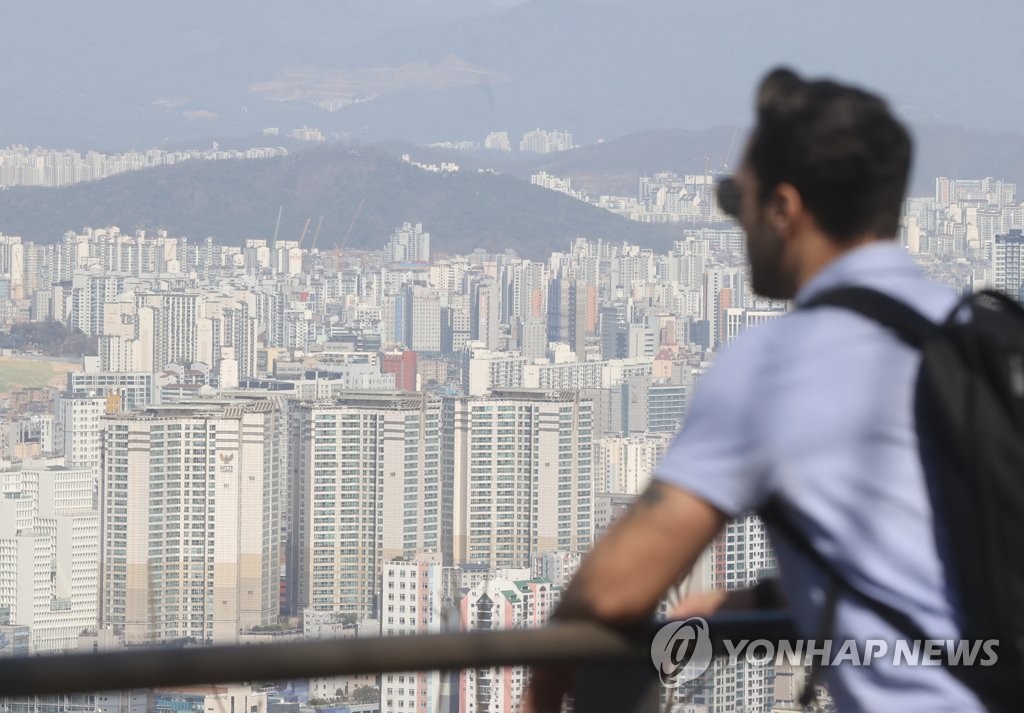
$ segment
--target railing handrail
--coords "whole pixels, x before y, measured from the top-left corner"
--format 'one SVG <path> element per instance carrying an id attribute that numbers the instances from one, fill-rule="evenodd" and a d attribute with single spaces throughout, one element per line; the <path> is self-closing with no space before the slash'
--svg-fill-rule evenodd
<path id="1" fill-rule="evenodd" d="M 650 638 L 665 622 L 652 624 L 647 637 L 633 640 L 609 628 L 590 622 L 565 622 L 540 628 L 343 639 L 322 639 L 297 642 L 170 649 L 158 647 L 89 654 L 31 656 L 0 661 L 0 696 L 43 695 L 256 681 L 275 681 L 332 676 L 526 665 L 546 665 L 636 661 L 649 656 Z M 722 642 L 729 639 L 765 639 L 776 643 L 793 637 L 790 618 L 784 610 L 724 613 L 707 619 L 715 653 L 723 653 Z"/>

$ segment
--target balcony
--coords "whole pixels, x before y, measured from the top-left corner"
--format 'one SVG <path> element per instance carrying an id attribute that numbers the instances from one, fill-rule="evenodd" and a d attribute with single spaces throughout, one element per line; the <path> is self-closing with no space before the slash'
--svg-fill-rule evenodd
<path id="1" fill-rule="evenodd" d="M 474 669 L 517 665 L 546 666 L 576 664 L 575 713 L 654 713 L 659 710 L 661 685 L 650 657 L 650 641 L 664 622 L 652 623 L 647 630 L 629 638 L 595 623 L 558 623 L 541 628 L 357 639 L 335 639 L 246 646 L 220 646 L 184 649 L 136 649 L 106 653 L 11 658 L 0 663 L 0 697 L 63 694 L 251 681 L 269 681 L 345 675 L 397 673 L 415 671 Z M 708 619 L 713 653 L 724 655 L 724 641 L 734 639 L 763 639 L 774 643 L 794 637 L 788 615 L 782 610 L 722 614 Z"/>

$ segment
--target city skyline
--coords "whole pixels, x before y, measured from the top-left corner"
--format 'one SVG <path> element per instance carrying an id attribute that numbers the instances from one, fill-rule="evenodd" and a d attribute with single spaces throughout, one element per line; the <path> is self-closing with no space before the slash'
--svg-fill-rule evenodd
<path id="1" fill-rule="evenodd" d="M 577 237 L 542 261 L 480 250 L 463 255 L 438 255 L 430 225 L 407 221 L 382 236 L 377 251 L 320 249 L 292 240 L 249 239 L 242 246 L 110 228 L 68 233 L 54 246 L 0 234 L 0 322 L 8 329 L 58 323 L 95 341 L 95 350 L 70 367 L 62 387 L 13 390 L 1 406 L 0 476 L 18 519 L 41 524 L 0 535 L 0 546 L 21 554 L 0 567 L 0 623 L 32 653 L 190 641 L 201 644 L 445 631 L 455 628 L 539 626 L 584 553 L 644 487 L 684 417 L 701 375 L 741 333 L 787 314 L 788 304 L 761 298 L 750 289 L 742 231 L 715 210 L 705 208 L 715 176 L 663 173 L 642 178 L 628 208 L 634 220 L 660 220 L 677 227 L 679 238 L 668 251 Z M 937 177 L 930 196 L 907 198 L 896 239 L 928 273 L 958 290 L 994 287 L 1024 298 L 1024 215 L 1014 182 Z M 376 696 L 383 710 L 442 705 L 463 712 L 514 711 L 526 674 L 515 669 L 466 671 L 461 677 L 403 675 L 309 680 L 309 700 Z M 744 587 L 776 567 L 759 519 L 732 522 L 680 591 Z M 803 672 L 773 673 L 718 664 L 690 702 L 708 713 L 743 705 L 767 712 Z M 57 579 L 26 590 L 28 571 L 52 572 Z M 39 358 L 22 350 L 8 350 L 8 360 Z M 408 581 L 423 589 L 423 599 L 409 599 Z"/>
<path id="2" fill-rule="evenodd" d="M 713 473 L 744 445 L 713 442 L 733 426 L 811 422 L 847 405 L 829 402 L 753 416 L 764 385 L 792 388 L 767 358 L 716 393 L 714 380 L 756 336 L 800 323 L 788 288 L 752 281 L 751 265 L 777 236 L 751 217 L 749 170 L 765 181 L 756 149 L 771 98 L 756 89 L 774 67 L 872 90 L 911 134 L 913 158 L 897 227 L 884 251 L 959 296 L 994 288 L 1024 304 L 1024 151 L 1017 66 L 1024 4 L 995 0 L 969 10 L 949 2 L 831 4 L 805 0 L 680 3 L 673 0 L 315 0 L 292 6 L 268 3 L 11 0 L 0 7 L 7 61 L 0 68 L 0 511 L 0 658 L 339 641 L 455 634 L 508 632 L 539 628 L 582 587 L 575 574 L 608 531 L 643 512 L 653 480 L 667 486 L 666 453 L 680 472 Z M 0 699 L 5 713 L 520 713 L 532 668 L 478 663 L 456 671 L 397 671 Z M 736 592 L 782 574 L 771 540 L 777 525 L 750 511 L 730 519 L 656 604 L 652 626 L 716 590 Z M 687 713 L 794 713 L 813 668 L 757 664 L 718 656 L 702 676 L 681 688 L 661 687 L 657 704 Z M 799 176 L 797 214 L 837 238 Z M 691 494 L 720 516 L 726 504 L 694 487 Z M 618 669 L 602 669 L 607 687 L 631 685 Z M 740 211 L 727 200 L 731 178 L 743 197 Z M 731 424 L 705 417 L 730 404 Z M 675 459 L 688 433 L 700 447 Z M 791 473 L 788 454 L 771 466 Z"/>

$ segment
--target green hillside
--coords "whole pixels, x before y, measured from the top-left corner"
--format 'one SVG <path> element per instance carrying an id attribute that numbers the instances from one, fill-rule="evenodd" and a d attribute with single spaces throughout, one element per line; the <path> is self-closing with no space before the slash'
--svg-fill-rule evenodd
<path id="1" fill-rule="evenodd" d="M 321 147 L 283 158 L 245 161 L 200 161 L 153 169 L 60 189 L 16 188 L 0 192 L 0 231 L 42 242 L 58 240 L 67 230 L 116 225 L 123 231 L 160 228 L 199 240 L 211 235 L 226 243 L 273 235 L 279 207 L 283 209 L 279 238 L 298 239 L 308 218 L 312 223 L 303 246 L 311 247 L 320 216 L 324 217 L 318 248 L 340 244 L 351 227 L 346 247 L 373 248 L 381 247 L 393 229 L 405 221 L 420 221 L 431 234 L 435 253 L 464 253 L 479 247 L 491 250 L 514 248 L 522 255 L 541 259 L 578 236 L 615 241 L 623 240 L 663 249 L 679 236 L 679 227 L 640 225 L 557 193 L 535 187 L 515 177 L 475 171 L 441 174 L 424 171 L 375 148 Z"/>

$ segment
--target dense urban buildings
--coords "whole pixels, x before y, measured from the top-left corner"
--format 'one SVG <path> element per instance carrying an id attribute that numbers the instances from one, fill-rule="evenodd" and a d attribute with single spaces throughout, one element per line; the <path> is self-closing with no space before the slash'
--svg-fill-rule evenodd
<path id="1" fill-rule="evenodd" d="M 0 329 L 19 335 L 1 361 L 66 365 L 54 383 L 9 390 L 0 400 L 0 622 L 11 655 L 178 643 L 192 645 L 537 626 L 543 623 L 587 550 L 642 489 L 685 414 L 700 373 L 741 333 L 786 313 L 788 305 L 759 298 L 749 289 L 742 232 L 719 213 L 711 195 L 715 176 L 660 173 L 640 179 L 636 196 L 578 196 L 638 221 L 678 223 L 678 238 L 663 252 L 627 243 L 574 238 L 537 261 L 506 251 L 440 255 L 444 239 L 414 217 L 383 232 L 379 251 L 325 250 L 255 235 L 240 245 L 112 226 L 67 233 L 51 245 L 0 234 Z M 1024 297 L 1024 216 L 1013 183 L 938 178 L 933 196 L 908 199 L 898 239 L 927 271 L 957 289 L 993 287 Z M 371 701 L 383 711 L 515 712 L 527 674 L 517 667 L 460 672 L 310 679 L 288 694 L 325 705 Z M 800 672 L 718 664 L 685 704 L 692 713 L 735 710 L 767 711 L 791 694 Z M 761 522 L 751 516 L 730 524 L 683 588 L 741 587 L 773 571 L 775 564 Z M 224 688 L 7 702 L 12 711 L 54 704 L 68 710 L 192 709 L 230 699 L 258 709 L 271 704 L 246 688 Z M 563 150 L 572 138 L 559 132 L 530 132 L 526 150 Z M 570 182 L 538 173 L 533 183 L 574 195 Z M 484 143 L 495 151 L 511 150 L 508 133 L 495 131 Z M 82 338 L 92 345 L 81 358 L 68 356 Z"/>
<path id="2" fill-rule="evenodd" d="M 108 154 L 92 151 L 83 154 L 70 150 L 61 151 L 21 146 L 10 146 L 0 150 L 0 188 L 8 186 L 30 186 L 59 187 L 86 181 L 98 180 L 122 173 L 156 166 L 171 165 L 192 160 L 233 160 L 269 158 L 288 155 L 287 149 L 280 147 L 264 147 L 241 150 L 222 150 L 216 147 L 210 150 L 166 151 L 159 149 L 151 149 L 144 152 L 131 152 Z M 304 135 L 292 135 L 292 138 L 310 140 Z"/>
<path id="3" fill-rule="evenodd" d="M 94 495 L 95 480 L 91 468 L 67 467 L 61 464 L 35 461 L 0 472 L 0 486 L 4 490 L 0 506 L 0 614 L 5 620 L 2 624 L 27 628 L 29 650 L 33 653 L 57 652 L 76 648 L 80 631 L 96 626 L 100 553 L 100 514 L 95 506 Z"/>

